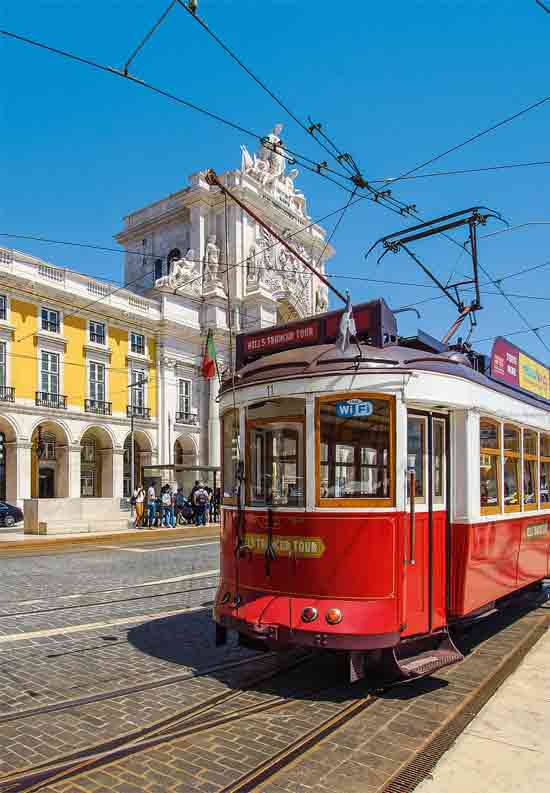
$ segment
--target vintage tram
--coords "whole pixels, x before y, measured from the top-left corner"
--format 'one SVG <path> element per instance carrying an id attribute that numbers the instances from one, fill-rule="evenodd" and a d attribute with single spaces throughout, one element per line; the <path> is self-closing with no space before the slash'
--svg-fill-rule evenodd
<path id="1" fill-rule="evenodd" d="M 225 640 L 227 630 L 238 631 L 241 642 L 273 649 L 301 645 L 349 652 L 353 677 L 363 674 L 366 661 L 406 678 L 428 673 L 461 657 L 447 633 L 454 622 L 482 615 L 502 599 L 550 574 L 550 405 L 547 380 L 529 392 L 513 384 L 513 367 L 498 360 L 491 373 L 488 357 L 454 350 L 423 334 L 407 340 L 398 338 L 395 317 L 382 299 L 355 307 L 356 342 L 343 350 L 337 342 L 341 312 L 332 312 L 306 320 L 237 336 L 237 371 L 222 383 L 220 401 L 223 456 L 221 570 L 214 610 L 218 642 Z"/>

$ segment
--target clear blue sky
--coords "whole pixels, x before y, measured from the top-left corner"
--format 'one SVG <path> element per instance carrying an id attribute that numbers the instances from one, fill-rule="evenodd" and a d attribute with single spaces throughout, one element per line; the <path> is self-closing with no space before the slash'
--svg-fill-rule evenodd
<path id="1" fill-rule="evenodd" d="M 368 179 L 397 175 L 549 93 L 550 18 L 533 0 L 479 1 L 329 2 L 325 0 L 199 0 L 199 13 L 299 115 L 321 120 L 341 147 L 352 153 Z M 124 81 L 3 38 L 0 42 L 0 66 L 4 78 L 2 96 L 2 188 L 0 231 L 110 245 L 124 214 L 185 186 L 190 173 L 208 166 L 220 170 L 239 166 L 241 142 L 254 149 L 255 141 Z M 285 123 L 284 138 L 289 147 L 315 159 L 324 158 L 322 151 L 215 44 L 182 9 L 176 7 L 133 66 L 137 75 L 263 134 L 279 121 Z M 3 3 L 0 26 L 120 68 L 168 0 L 31 0 L 25 3 Z M 476 204 L 494 207 L 513 224 L 550 219 L 549 166 L 497 172 L 416 180 L 396 185 L 395 196 L 416 204 L 423 215 L 433 216 Z M 418 283 L 416 288 L 337 279 L 339 287 L 351 286 L 354 303 L 382 295 L 393 308 L 434 295 L 426 279 L 405 256 L 387 256 L 379 267 L 363 255 L 375 239 L 406 224 L 401 218 L 365 201 L 349 210 L 334 240 L 337 253 L 329 268 L 332 273 Z M 550 159 L 549 103 L 427 168 L 431 171 Z M 495 277 L 550 260 L 550 225 L 536 226 L 480 241 L 480 259 Z M 102 277 L 120 278 L 122 256 L 0 237 L 0 244 L 25 250 L 53 262 Z M 521 320 L 491 286 L 485 289 L 478 339 L 523 328 Z M 346 203 L 346 194 L 321 178 L 302 172 L 297 183 L 308 196 L 311 217 L 318 218 Z M 454 321 L 454 308 L 443 299 L 423 305 L 420 324 L 412 314 L 400 315 L 401 332 L 413 333 L 417 325 L 438 336 Z M 443 279 L 467 261 L 452 244 L 434 240 L 416 248 Z M 509 293 L 550 298 L 550 266 L 503 283 Z M 532 325 L 550 323 L 550 301 L 513 298 Z M 548 363 L 550 355 L 532 333 L 510 339 Z M 550 347 L 550 328 L 541 332 Z"/>

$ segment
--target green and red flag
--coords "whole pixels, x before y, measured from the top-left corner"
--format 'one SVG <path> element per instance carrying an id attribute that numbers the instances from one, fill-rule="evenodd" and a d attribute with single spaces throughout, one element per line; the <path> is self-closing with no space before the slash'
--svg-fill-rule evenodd
<path id="1" fill-rule="evenodd" d="M 201 368 L 202 376 L 206 379 L 211 379 L 218 372 L 217 356 L 214 338 L 211 329 L 209 329 L 207 335 L 206 343 Z"/>

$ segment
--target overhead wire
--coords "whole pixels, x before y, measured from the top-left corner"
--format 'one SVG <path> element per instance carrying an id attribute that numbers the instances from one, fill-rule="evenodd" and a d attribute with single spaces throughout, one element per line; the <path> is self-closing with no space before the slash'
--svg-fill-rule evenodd
<path id="1" fill-rule="evenodd" d="M 369 179 L 369 184 L 379 184 L 377 183 L 391 184 L 398 180 L 415 180 L 428 178 L 458 175 L 514 169 L 550 165 L 550 160 L 548 161 L 538 161 L 522 163 L 504 164 L 493 166 L 487 166 L 475 168 L 463 169 L 448 171 L 435 172 L 396 177 L 382 177 L 374 179 Z"/>
<path id="2" fill-rule="evenodd" d="M 471 136 L 465 140 L 451 147 L 440 153 L 433 156 L 397 177 L 393 182 L 394 183 L 409 176 L 414 173 L 477 140 L 495 130 L 540 107 L 550 101 L 550 95 L 549 95 L 507 117 Z"/>
<path id="3" fill-rule="evenodd" d="M 171 0 L 167 8 L 162 13 L 140 42 L 136 48 L 135 48 L 126 62 L 123 69 L 125 75 L 128 73 L 128 69 L 131 63 L 158 29 L 178 0 Z"/>
<path id="4" fill-rule="evenodd" d="M 266 83 L 253 72 L 244 62 L 209 26 L 196 12 L 196 8 L 191 8 L 190 5 L 182 0 L 176 1 L 231 58 L 234 62 L 248 74 L 251 79 L 279 105 L 305 132 L 316 140 L 328 154 L 348 170 L 347 165 L 347 161 L 340 159 L 341 152 L 337 152 L 337 156 L 320 141 L 314 136 L 311 126 L 307 127 L 304 123 L 289 107 L 283 100 L 268 87 Z M 350 175 L 353 173 L 348 171 Z"/>
<path id="5" fill-rule="evenodd" d="M 112 75 L 124 79 L 182 105 L 226 126 L 234 130 L 256 139 L 264 146 L 266 142 L 265 137 L 213 112 L 162 88 L 121 70 L 76 54 L 35 40 L 7 30 L 0 30 L 0 34 L 13 39 Z M 278 145 L 277 150 L 291 164 L 297 163 L 308 170 L 321 176 L 325 176 L 325 170 L 345 179 L 350 177 L 346 174 L 342 174 L 326 165 L 321 166 L 318 162 L 287 147 Z"/>

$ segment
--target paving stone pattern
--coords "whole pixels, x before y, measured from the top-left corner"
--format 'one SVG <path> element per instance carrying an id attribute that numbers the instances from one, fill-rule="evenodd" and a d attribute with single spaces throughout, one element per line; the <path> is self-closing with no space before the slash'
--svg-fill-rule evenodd
<path id="1" fill-rule="evenodd" d="M 433 676 L 405 686 L 397 687 L 383 695 L 371 706 L 312 750 L 264 783 L 260 790 L 267 793 L 379 793 L 390 777 L 402 764 L 410 759 L 425 741 L 497 665 L 499 661 L 525 637 L 542 612 L 538 611 L 514 620 L 509 614 L 494 621 L 492 627 L 500 632 L 486 636 L 479 645 L 482 628 L 476 628 L 466 641 L 475 649 L 462 663 Z M 75 780 L 52 784 L 48 789 L 55 793 L 82 790 L 112 790 L 118 793 L 209 791 L 216 793 L 263 761 L 273 756 L 357 697 L 361 688 L 349 687 L 334 690 L 315 700 L 295 699 L 288 705 L 278 710 L 248 717 L 221 728 L 170 742 L 82 775 Z"/>

